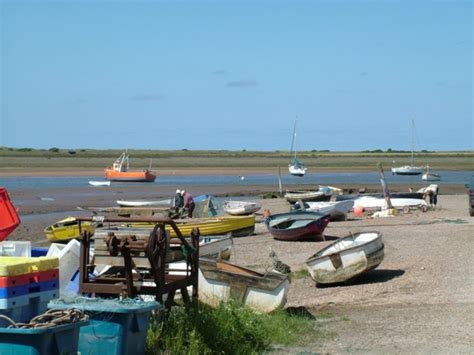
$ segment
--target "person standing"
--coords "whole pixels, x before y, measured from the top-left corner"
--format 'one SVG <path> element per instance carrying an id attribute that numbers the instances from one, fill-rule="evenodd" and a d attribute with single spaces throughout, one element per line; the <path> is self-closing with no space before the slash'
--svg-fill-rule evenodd
<path id="1" fill-rule="evenodd" d="M 183 207 L 187 209 L 189 218 L 192 218 L 193 213 L 195 206 L 194 200 L 191 194 L 187 192 L 184 189 L 183 191 L 182 189 L 181 194 L 184 200 L 184 205 Z"/>
<path id="2" fill-rule="evenodd" d="M 174 207 L 176 211 L 177 211 L 184 206 L 184 200 L 182 194 L 181 196 L 181 192 L 178 188 L 176 191 L 176 193 L 174 199 Z"/>

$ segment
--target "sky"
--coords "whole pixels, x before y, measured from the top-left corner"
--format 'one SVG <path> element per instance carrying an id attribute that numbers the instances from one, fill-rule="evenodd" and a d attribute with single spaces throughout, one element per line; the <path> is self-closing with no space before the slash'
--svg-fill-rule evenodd
<path id="1" fill-rule="evenodd" d="M 66 1 L 0 1 L 0 106 L 0 146 L 40 148 L 152 149 L 275 150 L 290 150 L 294 123 L 297 118 L 296 150 L 354 151 L 378 149 L 412 150 L 412 119 L 415 123 L 415 150 L 473 150 L 473 3 L 469 1 L 384 0 L 378 1 Z"/>

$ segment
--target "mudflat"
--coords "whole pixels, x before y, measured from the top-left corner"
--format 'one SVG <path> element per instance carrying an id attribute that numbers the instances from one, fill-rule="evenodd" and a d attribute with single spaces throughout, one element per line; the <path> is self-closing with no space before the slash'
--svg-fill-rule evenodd
<path id="1" fill-rule="evenodd" d="M 331 222 L 325 230 L 326 242 L 286 242 L 274 240 L 261 222 L 262 216 L 258 214 L 255 234 L 247 237 L 235 238 L 231 261 L 263 271 L 271 269 L 270 251 L 275 251 L 280 260 L 289 265 L 294 273 L 288 296 L 287 308 L 311 313 L 324 335 L 300 348 L 280 348 L 276 352 L 363 353 L 470 353 L 474 350 L 474 259 L 471 254 L 474 249 L 474 218 L 468 215 L 468 203 L 465 188 L 458 186 L 442 186 L 437 208 L 424 213 L 418 210 L 388 218 L 373 219 L 351 215 L 346 222 Z M 13 201 L 20 210 L 22 225 L 10 236 L 9 240 L 31 240 L 36 245 L 48 245 L 42 230 L 48 225 L 68 215 L 90 214 L 75 207 L 103 207 L 115 205 L 116 200 L 126 198 L 145 198 L 152 199 L 172 196 L 176 187 L 156 186 L 132 188 L 82 188 L 69 191 L 64 189 L 32 190 L 16 190 L 9 193 Z M 373 230 L 382 232 L 385 245 L 385 259 L 379 267 L 346 284 L 330 287 L 318 288 L 308 274 L 304 272 L 306 259 L 337 238 L 353 233 Z M 194 186 L 189 189 L 192 194 L 211 193 L 222 196 L 261 194 L 275 191 L 275 186 Z M 282 198 L 260 199 L 263 208 L 275 213 L 288 211 L 290 205 Z M 406 187 L 390 187 L 395 192 Z M 372 185 L 373 191 L 380 188 Z"/>

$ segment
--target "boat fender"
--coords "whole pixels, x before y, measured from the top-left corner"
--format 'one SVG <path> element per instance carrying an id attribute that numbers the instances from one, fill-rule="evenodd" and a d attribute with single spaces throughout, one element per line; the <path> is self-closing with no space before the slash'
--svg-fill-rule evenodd
<path id="1" fill-rule="evenodd" d="M 360 217 L 364 215 L 364 208 L 361 206 L 359 205 L 354 207 L 354 212 L 355 216 L 359 216 Z"/>

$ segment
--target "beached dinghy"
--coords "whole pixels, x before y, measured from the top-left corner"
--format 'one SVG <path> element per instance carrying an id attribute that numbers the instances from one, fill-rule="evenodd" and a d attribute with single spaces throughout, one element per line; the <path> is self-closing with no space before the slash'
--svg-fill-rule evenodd
<path id="1" fill-rule="evenodd" d="M 323 232 L 330 220 L 330 215 L 313 212 L 291 212 L 289 213 L 282 213 L 268 216 L 264 221 L 268 230 L 276 240 L 292 241 L 309 240 L 313 240 L 320 241 L 324 240 Z"/>
<path id="2" fill-rule="evenodd" d="M 79 228 L 79 223 L 76 218 L 72 217 L 68 217 L 64 219 L 52 225 L 51 225 L 44 229 L 47 239 L 51 242 L 68 242 L 72 239 L 79 238 L 82 232 L 87 231 L 93 234 L 96 228 L 96 224 L 91 222 L 81 222 L 81 228 Z"/>
<path id="3" fill-rule="evenodd" d="M 280 273 L 271 272 L 263 274 L 247 268 L 226 262 L 204 258 L 200 258 L 199 267 L 199 300 L 211 306 L 216 307 L 222 302 L 233 300 L 249 307 L 259 312 L 267 313 L 285 305 L 289 286 L 288 276 Z"/>
<path id="4" fill-rule="evenodd" d="M 299 201 L 307 202 L 312 201 L 329 201 L 332 195 L 332 191 L 328 189 L 320 189 L 315 191 L 308 190 L 296 191 L 287 191 L 284 196 L 287 200 L 291 204 L 295 203 Z"/>
<path id="5" fill-rule="evenodd" d="M 321 250 L 306 261 L 306 265 L 310 273 L 313 280 L 318 284 L 329 284 L 347 281 L 365 272 L 375 268 L 381 263 L 384 257 L 384 245 L 382 239 L 382 234 L 378 232 L 363 232 L 339 239 Z"/>
<path id="6" fill-rule="evenodd" d="M 347 219 L 347 213 L 353 208 L 354 202 L 353 200 L 343 200 L 345 201 L 325 202 L 303 202 L 304 205 L 302 209 L 299 202 L 295 203 L 292 207 L 292 209 L 297 210 L 304 210 L 310 212 L 318 212 L 324 214 L 329 214 L 331 221 L 339 221 Z"/>
<path id="7" fill-rule="evenodd" d="M 386 202 L 384 198 L 380 198 L 368 196 L 363 196 L 365 197 L 360 197 L 354 200 L 354 207 L 360 206 L 365 209 L 375 209 L 379 210 L 385 208 Z M 412 208 L 420 208 L 422 209 L 427 208 L 427 204 L 425 200 L 421 199 L 401 198 L 391 198 L 392 207 L 397 209 Z"/>
<path id="8" fill-rule="evenodd" d="M 116 201 L 118 205 L 125 207 L 140 207 L 159 206 L 164 206 L 168 207 L 171 206 L 171 199 L 163 199 L 161 200 L 118 200 Z"/>
<path id="9" fill-rule="evenodd" d="M 227 214 L 234 215 L 246 215 L 254 213 L 260 210 L 261 206 L 260 204 L 256 202 L 236 201 L 225 201 L 224 204 L 224 210 Z"/>

